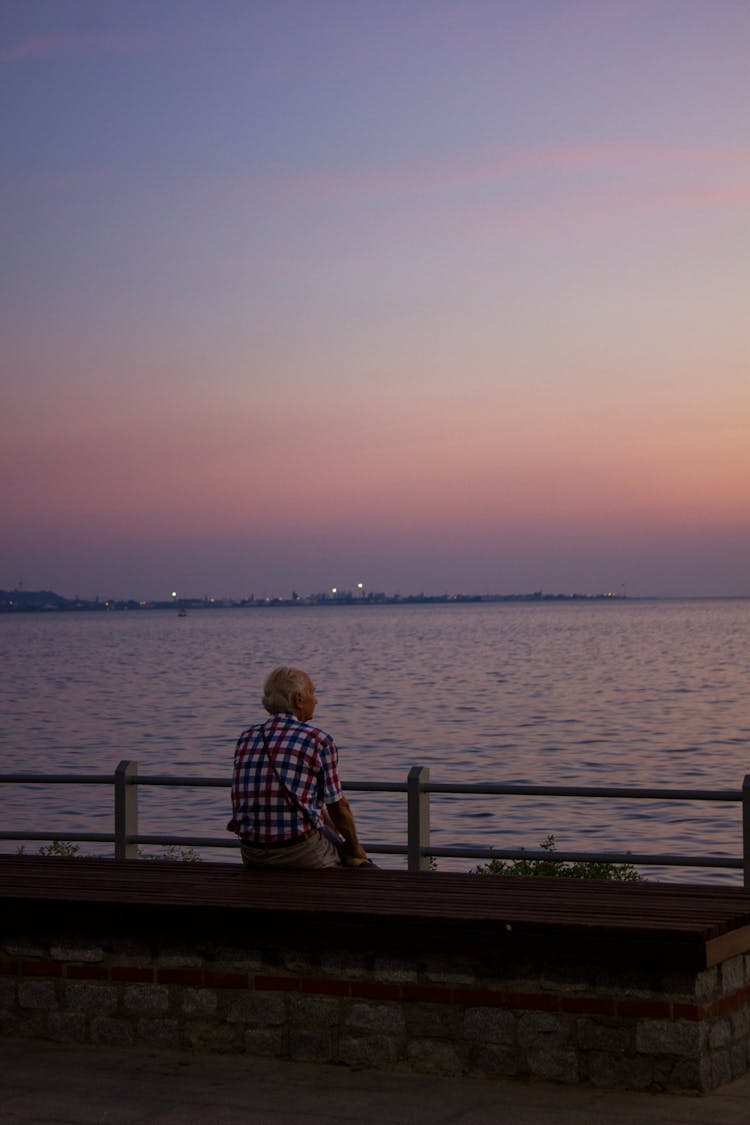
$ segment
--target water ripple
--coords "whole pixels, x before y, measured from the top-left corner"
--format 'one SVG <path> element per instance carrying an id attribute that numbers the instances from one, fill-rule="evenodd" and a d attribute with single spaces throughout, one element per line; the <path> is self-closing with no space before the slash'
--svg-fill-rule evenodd
<path id="1" fill-rule="evenodd" d="M 410 765 L 427 764 L 435 781 L 489 781 L 543 784 L 737 788 L 750 768 L 748 703 L 750 602 L 730 602 L 433 606 L 195 612 L 180 620 L 172 613 L 31 616 L 0 619 L 2 762 L 5 770 L 110 772 L 121 758 L 138 759 L 140 773 L 228 774 L 238 731 L 261 715 L 259 700 L 263 677 L 277 663 L 292 662 L 308 667 L 318 687 L 318 721 L 337 736 L 345 780 L 405 780 Z M 691 813 L 663 802 L 488 798 L 431 800 L 434 838 L 534 847 L 551 831 L 566 848 L 738 854 L 741 825 L 738 805 L 696 805 Z M 111 797 L 98 787 L 51 789 L 18 787 L 2 797 L 18 830 L 32 827 L 102 829 L 111 822 Z M 226 816 L 225 791 L 143 789 L 140 794 L 142 831 L 221 833 Z M 404 799 L 355 793 L 352 798 L 365 839 L 404 839 Z M 699 878 L 736 878 L 733 874 L 702 871 Z"/>

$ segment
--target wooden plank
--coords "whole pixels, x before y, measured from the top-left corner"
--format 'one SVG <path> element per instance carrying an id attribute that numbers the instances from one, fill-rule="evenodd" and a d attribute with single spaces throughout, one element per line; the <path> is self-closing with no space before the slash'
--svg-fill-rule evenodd
<path id="1" fill-rule="evenodd" d="M 750 952 L 750 925 L 744 925 L 710 939 L 706 943 L 706 967 L 711 967 L 732 957 Z"/>
<path id="2" fill-rule="evenodd" d="M 329 948 L 332 933 L 343 945 L 374 941 L 379 950 L 461 949 L 466 953 L 488 955 L 499 962 L 550 957 L 576 963 L 586 958 L 611 964 L 698 969 L 750 949 L 750 896 L 740 888 L 681 884 L 628 884 L 531 878 L 485 878 L 458 873 L 409 873 L 384 870 L 250 871 L 237 864 L 126 861 L 0 856 L 0 905 L 4 902 L 6 919 L 43 924 L 55 907 L 65 907 L 64 916 L 94 927 L 104 925 L 145 935 L 163 928 L 177 935 L 188 925 L 208 938 L 250 924 L 268 940 L 283 942 L 293 916 L 310 940 Z"/>
<path id="3" fill-rule="evenodd" d="M 240 910 L 310 913 L 320 911 L 355 916 L 481 921 L 503 924 L 572 927 L 580 931 L 598 929 L 650 933 L 693 934 L 706 942 L 750 923 L 750 897 L 731 888 L 707 891 L 669 885 L 585 883 L 578 885 L 562 880 L 482 878 L 455 873 L 414 874 L 385 871 L 337 871 L 312 873 L 295 871 L 248 872 L 239 865 L 125 862 L 35 857 L 0 857 L 0 896 L 33 899 L 217 906 Z"/>

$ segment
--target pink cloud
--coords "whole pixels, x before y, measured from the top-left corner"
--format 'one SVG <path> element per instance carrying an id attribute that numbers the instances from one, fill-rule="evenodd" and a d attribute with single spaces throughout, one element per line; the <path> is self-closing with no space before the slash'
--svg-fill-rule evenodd
<path id="1" fill-rule="evenodd" d="M 517 149 L 484 155 L 476 154 L 444 166 L 419 166 L 399 168 L 386 172 L 322 175 L 312 174 L 278 181 L 256 182 L 254 186 L 258 189 L 297 198 L 303 196 L 311 202 L 325 202 L 343 198 L 406 197 L 483 187 L 537 172 L 576 172 L 585 171 L 612 174 L 625 170 L 629 180 L 645 171 L 677 176 L 682 183 L 686 174 L 710 176 L 713 184 L 718 176 L 731 177 L 733 182 L 750 169 L 750 158 L 744 150 L 716 148 L 670 148 L 633 144 L 603 144 L 587 146 L 558 146 Z"/>
<path id="2" fill-rule="evenodd" d="M 19 63 L 61 58 L 67 58 L 82 55 L 122 53 L 145 48 L 149 45 L 144 38 L 111 34 L 93 35 L 78 35 L 61 34 L 57 35 L 31 37 L 12 46 L 0 49 L 0 63 Z"/>

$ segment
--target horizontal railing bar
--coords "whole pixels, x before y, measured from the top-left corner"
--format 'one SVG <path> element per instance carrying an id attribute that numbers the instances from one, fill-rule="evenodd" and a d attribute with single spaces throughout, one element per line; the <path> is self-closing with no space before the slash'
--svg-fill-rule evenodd
<path id="1" fill-rule="evenodd" d="M 557 786 L 493 783 L 456 783 L 426 782 L 419 785 L 421 792 L 452 795 L 499 795 L 676 800 L 690 800 L 716 802 L 741 802 L 742 790 L 711 790 L 662 788 Z M 62 774 L 0 773 L 0 783 L 39 784 L 114 784 L 114 774 Z M 227 777 L 205 777 L 174 775 L 137 775 L 125 780 L 125 784 L 140 786 L 208 787 L 231 788 L 231 780 Z M 343 784 L 344 790 L 366 792 L 407 792 L 407 783 L 387 782 L 350 781 Z"/>
<path id="2" fill-rule="evenodd" d="M 138 786 L 164 786 L 187 787 L 214 787 L 231 789 L 231 779 L 227 777 L 202 777 L 159 775 L 142 775 L 138 774 L 125 783 Z"/>
<path id="3" fill-rule="evenodd" d="M 39 784 L 103 784 L 114 785 L 114 774 L 50 774 L 28 773 L 2 773 L 0 777 L 0 783 Z"/>
<path id="4" fill-rule="evenodd" d="M 211 787 L 231 789 L 231 779 L 227 777 L 203 777 L 160 775 L 143 775 L 139 774 L 132 778 L 126 779 L 125 784 L 138 786 Z M 393 782 L 344 782 L 342 788 L 349 791 L 368 792 L 398 792 L 406 794 L 407 790 L 407 783 Z M 0 775 L 0 781 L 4 780 Z"/>
<path id="5" fill-rule="evenodd" d="M 451 794 L 522 795 L 546 796 L 628 798 L 721 801 L 742 801 L 741 790 L 695 790 L 654 788 L 646 789 L 627 787 L 610 787 L 546 786 L 486 783 L 441 783 L 430 782 L 419 785 L 422 792 Z"/>
<path id="6" fill-rule="evenodd" d="M 115 839 L 114 833 L 74 833 L 63 829 L 56 832 L 6 831 L 0 831 L 0 840 L 21 841 L 58 841 L 66 843 L 71 842 L 92 842 L 113 843 Z"/>
<path id="7" fill-rule="evenodd" d="M 140 834 L 126 837 L 126 843 L 145 844 L 177 845 L 189 847 L 240 848 L 240 842 L 237 838 L 233 840 L 228 838 L 178 837 L 159 834 Z"/>
<path id="8" fill-rule="evenodd" d="M 398 792 L 406 794 L 408 790 L 407 784 L 402 782 L 383 782 L 353 781 L 346 781 L 342 783 L 342 788 L 345 790 L 365 792 Z"/>
<path id="9" fill-rule="evenodd" d="M 597 798 L 595 797 L 642 799 L 723 801 L 738 802 L 743 798 L 740 790 L 729 790 L 642 789 L 627 787 L 563 787 L 501 784 L 497 783 L 426 783 L 419 786 L 422 792 L 449 794 L 524 795 Z M 139 775 L 130 784 L 139 785 L 231 788 L 231 781 L 225 778 L 198 778 L 177 776 Z M 395 782 L 361 782 L 353 781 L 343 783 L 343 790 L 363 792 L 407 792 L 407 784 Z"/>
<path id="10" fill-rule="evenodd" d="M 175 845 L 190 847 L 223 848 L 240 848 L 240 841 L 221 838 L 199 838 L 179 837 L 163 835 L 143 835 L 139 834 L 135 836 L 127 836 L 127 843 L 142 844 Z M 366 843 L 363 845 L 368 853 L 407 855 L 407 847 L 403 845 L 373 844 Z"/>

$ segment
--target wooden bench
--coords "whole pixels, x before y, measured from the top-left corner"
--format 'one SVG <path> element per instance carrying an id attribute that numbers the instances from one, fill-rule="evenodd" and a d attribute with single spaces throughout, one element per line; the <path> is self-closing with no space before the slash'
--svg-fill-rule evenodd
<path id="1" fill-rule="evenodd" d="M 643 1088 L 705 1091 L 745 1073 L 750 1065 L 750 894 L 737 887 L 704 884 L 624 883 L 363 869 L 312 871 L 249 871 L 238 863 L 187 863 L 0 855 L 0 978 L 0 1027 L 8 1034 L 124 1046 L 135 1044 L 239 1052 L 444 1074 L 496 1075 Z"/>
<path id="2" fill-rule="evenodd" d="M 460 873 L 410 873 L 377 869 L 247 871 L 240 863 L 113 861 L 108 859 L 10 856 L 0 856 L 0 898 L 9 910 L 45 918 L 56 903 L 56 916 L 92 915 L 92 908 L 101 907 L 122 929 L 143 928 L 156 909 L 161 928 L 171 916 L 178 931 L 186 922 L 205 933 L 252 922 L 270 933 L 287 928 L 295 915 L 312 940 L 315 933 L 329 941 L 332 926 L 342 935 L 365 931 L 378 946 L 417 949 L 427 941 L 431 948 L 455 948 L 455 932 L 461 931 L 461 947 L 508 956 L 533 949 L 555 949 L 559 958 L 590 956 L 615 964 L 635 958 L 644 964 L 702 970 L 750 949 L 750 894 L 737 887 L 704 884 L 628 883 L 558 879 L 472 876 Z"/>

